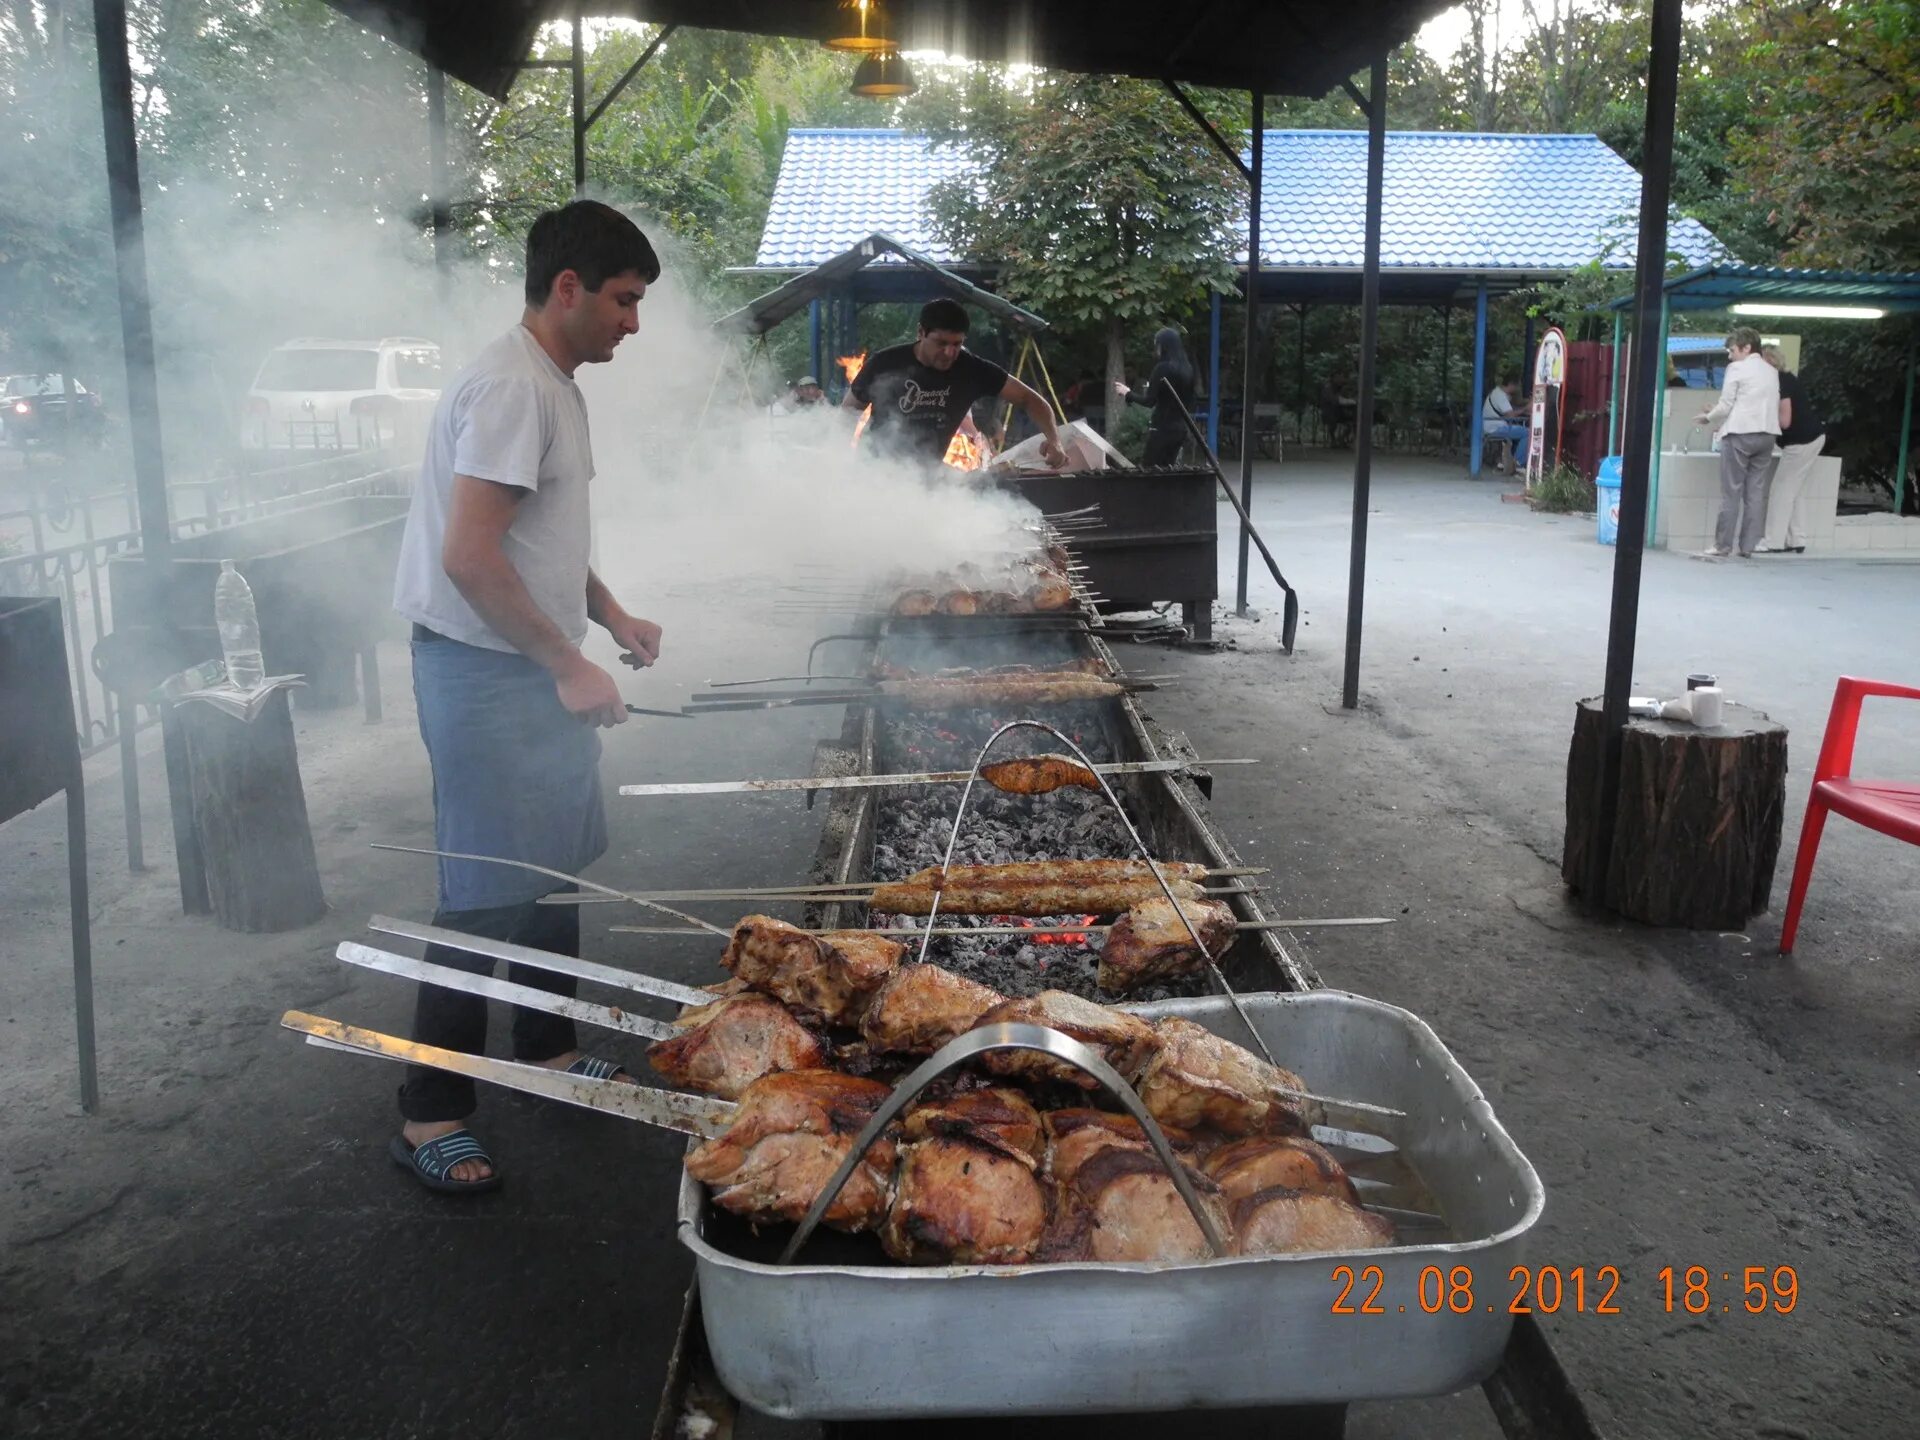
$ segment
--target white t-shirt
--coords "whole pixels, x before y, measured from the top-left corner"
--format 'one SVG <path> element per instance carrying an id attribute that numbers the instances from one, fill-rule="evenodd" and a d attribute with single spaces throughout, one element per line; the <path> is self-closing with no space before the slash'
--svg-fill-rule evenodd
<path id="1" fill-rule="evenodd" d="M 1505 423 L 1512 417 L 1514 405 L 1504 386 L 1497 386 L 1487 395 L 1483 408 L 1483 419 L 1488 422 Z"/>
<path id="2" fill-rule="evenodd" d="M 588 626 L 586 595 L 591 539 L 589 484 L 594 474 L 587 415 L 581 392 L 523 325 L 518 325 L 486 347 L 442 393 L 432 419 L 421 474 L 404 531 L 394 593 L 394 608 L 405 618 L 475 647 L 512 652 L 516 647 L 485 624 L 443 570 L 442 557 L 453 478 L 457 473 L 532 491 L 520 500 L 503 549 L 536 605 L 576 646 L 584 640 Z"/>

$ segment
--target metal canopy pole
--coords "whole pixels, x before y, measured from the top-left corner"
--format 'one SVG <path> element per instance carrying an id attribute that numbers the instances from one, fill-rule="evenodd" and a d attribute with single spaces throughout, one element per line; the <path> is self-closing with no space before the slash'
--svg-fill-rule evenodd
<path id="1" fill-rule="evenodd" d="M 448 295 L 452 257 L 450 240 L 451 220 L 448 168 L 445 74 L 439 67 L 429 63 L 427 71 L 427 90 L 430 158 L 429 203 L 434 262 L 440 299 L 444 305 Z"/>
<path id="2" fill-rule="evenodd" d="M 1362 637 L 1371 459 L 1378 344 L 1381 278 L 1380 273 L 1387 67 L 1384 53 L 1372 63 L 1367 112 L 1369 122 L 1360 370 L 1355 427 L 1355 457 L 1345 660 L 1342 689 L 1342 708 L 1357 709 L 1359 694 L 1359 668 Z"/>
<path id="3" fill-rule="evenodd" d="M 1472 393 L 1469 400 L 1469 448 L 1468 467 L 1470 477 L 1477 479 L 1481 472 L 1484 441 L 1484 424 L 1483 409 L 1486 390 L 1488 311 L 1488 296 L 1486 282 L 1482 279 L 1477 286 L 1475 301 L 1475 324 Z"/>
<path id="4" fill-rule="evenodd" d="M 170 560 L 171 536 L 153 342 L 130 65 L 125 0 L 93 0 L 111 221 L 114 239 L 132 454 L 142 550 L 152 565 Z"/>
<path id="5" fill-rule="evenodd" d="M 1899 517 L 1903 512 L 1914 405 L 1916 361 L 1920 359 L 1920 328 L 1916 328 L 1910 335 L 1906 373 L 1905 391 L 1893 495 L 1893 514 Z"/>
<path id="6" fill-rule="evenodd" d="M 571 86 L 574 197 L 579 198 L 584 195 L 586 183 L 586 143 L 588 128 L 586 116 L 583 29 L 581 7 L 576 3 L 571 18 L 571 33 L 572 49 L 569 63 Z"/>
<path id="7" fill-rule="evenodd" d="M 1623 323 L 1623 314 L 1616 310 L 1613 320 L 1613 333 L 1610 372 L 1610 384 L 1608 444 L 1607 452 L 1609 456 L 1618 455 L 1618 417 L 1621 380 L 1620 354 Z"/>
<path id="8" fill-rule="evenodd" d="M 1221 404 L 1220 385 L 1222 301 L 1221 291 L 1213 290 L 1210 294 L 1209 319 L 1209 354 L 1207 424 L 1208 448 L 1217 455 L 1218 449 Z"/>
<path id="9" fill-rule="evenodd" d="M 1602 716 L 1602 747 L 1584 893 L 1589 905 L 1603 905 L 1617 819 L 1623 736 L 1634 663 L 1641 574 L 1648 515 L 1648 491 L 1655 409 L 1663 401 L 1665 345 L 1643 343 L 1660 332 L 1666 307 L 1663 287 L 1671 180 L 1682 0 L 1653 0 L 1641 193 L 1636 257 L 1635 334 L 1644 341 L 1633 346 L 1623 453 L 1621 508 L 1615 560 Z"/>
<path id="10" fill-rule="evenodd" d="M 1248 241 L 1248 255 L 1243 362 L 1243 403 L 1241 449 L 1241 503 L 1243 512 L 1250 515 L 1253 498 L 1253 462 L 1256 428 L 1255 408 L 1258 391 L 1255 363 L 1259 293 L 1264 133 L 1264 92 L 1256 88 L 1251 93 L 1252 123 Z M 1236 595 L 1236 614 L 1242 618 L 1248 614 L 1249 524 L 1242 518 L 1239 535 Z"/>

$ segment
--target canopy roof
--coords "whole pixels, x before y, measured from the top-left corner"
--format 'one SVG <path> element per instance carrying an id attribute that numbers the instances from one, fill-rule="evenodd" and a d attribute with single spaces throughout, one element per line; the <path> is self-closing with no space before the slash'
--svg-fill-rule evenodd
<path id="1" fill-rule="evenodd" d="M 758 336 L 818 299 L 836 290 L 852 288 L 856 278 L 877 260 L 887 273 L 885 285 L 864 288 L 858 298 L 910 300 L 944 293 L 1017 329 L 1035 333 L 1048 328 L 1045 319 L 977 286 L 894 237 L 878 232 L 716 321 L 713 328 Z"/>
<path id="2" fill-rule="evenodd" d="M 1663 287 L 1672 310 L 1721 310 L 1742 302 L 1763 302 L 1842 305 L 1878 308 L 1894 313 L 1920 313 L 1920 272 L 1875 272 L 1718 264 L 1708 265 L 1666 280 Z M 1633 302 L 1630 296 L 1613 303 L 1613 310 L 1631 310 Z"/>
<path id="3" fill-rule="evenodd" d="M 1524 135 L 1397 131 L 1386 138 L 1382 238 L 1383 294 L 1390 301 L 1442 300 L 1481 280 L 1503 290 L 1555 278 L 1598 260 L 1611 271 L 1632 269 L 1640 179 L 1629 164 L 1593 135 Z M 909 237 L 924 254 L 944 266 L 967 266 L 934 232 L 926 200 L 934 185 L 974 169 L 964 151 L 895 129 L 791 129 L 755 263 L 758 269 L 787 272 L 821 263 L 871 228 Z M 1262 293 L 1271 298 L 1357 300 L 1364 250 L 1366 134 L 1361 131 L 1269 130 L 1263 154 Z M 1669 244 L 1692 263 L 1706 265 L 1725 251 L 1699 222 L 1681 216 L 1673 223 Z"/>
<path id="4" fill-rule="evenodd" d="M 1287 94 L 1319 95 L 1405 41 L 1454 0 L 1349 0 L 1337 6 L 1298 0 L 1220 0 L 1179 8 L 1157 0 L 887 0 L 902 47 L 980 60 L 1021 62 L 1080 72 L 1121 74 Z M 329 0 L 329 4 L 479 90 L 504 101 L 540 25 L 572 17 L 574 0 Z M 587 14 L 817 40 L 825 37 L 841 18 L 838 0 L 587 0 Z"/>

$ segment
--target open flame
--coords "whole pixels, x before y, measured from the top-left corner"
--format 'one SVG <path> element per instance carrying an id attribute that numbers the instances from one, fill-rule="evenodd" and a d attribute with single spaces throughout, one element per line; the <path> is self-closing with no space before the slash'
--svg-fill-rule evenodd
<path id="1" fill-rule="evenodd" d="M 858 353 L 836 357 L 836 364 L 842 369 L 846 383 L 851 384 L 865 364 L 868 354 L 864 350 Z"/>
<path id="2" fill-rule="evenodd" d="M 964 471 L 980 470 L 986 462 L 985 446 L 974 442 L 963 432 L 956 431 L 943 458 L 946 465 Z"/>

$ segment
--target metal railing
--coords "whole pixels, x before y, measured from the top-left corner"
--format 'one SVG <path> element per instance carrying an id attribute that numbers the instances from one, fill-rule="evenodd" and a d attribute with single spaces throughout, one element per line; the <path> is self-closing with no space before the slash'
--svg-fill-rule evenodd
<path id="1" fill-rule="evenodd" d="M 37 485 L 26 507 L 0 511 L 0 594 L 60 599 L 63 608 L 76 724 L 83 757 L 115 744 L 122 736 L 123 710 L 90 661 L 95 647 L 114 627 L 106 567 L 113 557 L 138 548 L 137 502 L 129 486 L 97 494 L 74 494 L 49 485 Z M 274 468 L 249 468 L 227 475 L 169 484 L 173 534 L 180 539 L 324 501 L 361 495 L 409 493 L 415 473 L 414 464 L 397 464 L 389 451 L 356 452 Z M 136 730 L 155 719 L 153 705 L 143 700 L 132 708 Z M 31 548 L 9 553 L 8 535 Z M 77 529 L 74 539 L 58 538 Z"/>

